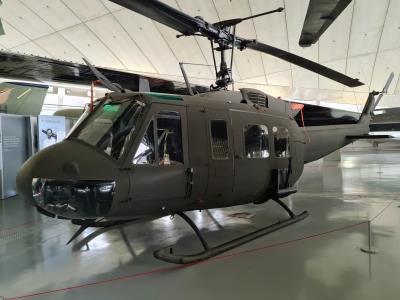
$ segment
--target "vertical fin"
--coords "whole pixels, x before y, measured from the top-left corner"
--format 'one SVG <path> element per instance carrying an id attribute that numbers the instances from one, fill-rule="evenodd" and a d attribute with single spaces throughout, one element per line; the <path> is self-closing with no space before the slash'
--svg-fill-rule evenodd
<path id="1" fill-rule="evenodd" d="M 375 109 L 381 100 L 384 94 L 388 92 L 388 89 L 394 77 L 394 73 L 392 72 L 391 72 L 385 85 L 381 92 L 378 92 L 374 91 L 370 92 L 365 105 L 362 112 L 358 123 L 369 123 L 371 119 L 371 115 L 373 110 L 375 110 Z M 375 99 L 376 94 L 377 95 L 378 95 L 377 99 Z"/>
<path id="2" fill-rule="evenodd" d="M 381 100 L 383 96 L 383 94 L 387 94 L 388 92 L 389 87 L 394 77 L 394 72 L 391 72 L 387 81 L 382 91 L 375 102 L 374 106 L 373 106 L 372 110 L 375 110 L 377 106 Z"/>

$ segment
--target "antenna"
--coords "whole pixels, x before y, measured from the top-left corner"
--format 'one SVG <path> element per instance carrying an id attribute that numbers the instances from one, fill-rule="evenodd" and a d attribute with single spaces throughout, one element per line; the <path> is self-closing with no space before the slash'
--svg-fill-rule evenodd
<path id="1" fill-rule="evenodd" d="M 277 9 L 250 16 L 243 18 L 238 18 L 225 20 L 212 24 L 222 32 L 228 33 L 230 35 L 230 39 L 223 39 L 223 38 L 216 40 L 209 38 L 210 42 L 216 76 L 216 80 L 215 85 L 211 85 L 211 90 L 218 90 L 223 89 L 227 90 L 227 88 L 231 83 L 234 90 L 234 82 L 232 74 L 233 60 L 235 47 L 239 41 L 236 37 L 236 25 L 244 21 L 252 19 L 277 12 L 281 12 L 285 9 L 282 7 L 277 8 Z M 228 67 L 226 60 L 226 50 L 231 50 L 230 66 Z M 215 51 L 220 52 L 220 62 L 219 71 L 216 62 L 215 55 Z M 182 72 L 185 79 L 186 85 L 188 86 L 186 73 L 184 75 L 184 71 L 182 66 L 180 62 L 180 67 Z M 178 38 L 185 36 L 188 34 L 181 34 L 176 36 Z M 196 34 L 189 34 L 203 36 L 202 34 Z M 214 48 L 214 44 L 215 42 L 218 46 Z M 197 18 L 202 20 L 202 17 L 195 17 Z M 256 42 L 251 40 L 246 41 L 249 42 Z M 241 48 L 242 51 L 245 47 L 244 45 L 243 49 Z M 190 90 L 188 87 L 189 92 L 190 94 Z"/>
<path id="2" fill-rule="evenodd" d="M 192 96 L 194 96 L 194 93 L 192 89 L 187 75 L 183 66 L 185 64 L 181 62 L 179 62 L 179 64 L 182 74 L 184 78 L 185 83 L 189 93 Z"/>

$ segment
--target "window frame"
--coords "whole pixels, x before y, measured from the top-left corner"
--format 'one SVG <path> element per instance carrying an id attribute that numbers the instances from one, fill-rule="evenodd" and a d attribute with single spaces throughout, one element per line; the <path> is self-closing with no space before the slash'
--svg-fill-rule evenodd
<path id="1" fill-rule="evenodd" d="M 165 166 L 169 168 L 181 168 L 187 166 L 188 158 L 188 154 L 187 145 L 188 141 L 186 135 L 187 135 L 187 131 L 186 127 L 187 121 L 186 111 L 185 107 L 178 105 L 171 105 L 164 103 L 152 103 L 148 109 L 143 117 L 141 127 L 132 138 L 132 143 L 129 145 L 130 149 L 126 157 L 123 165 L 128 169 L 135 168 L 148 168 L 161 167 Z M 138 149 L 151 121 L 153 121 L 153 133 L 157 140 L 157 115 L 163 111 L 170 111 L 178 113 L 180 117 L 181 125 L 182 152 L 183 158 L 183 162 L 178 164 L 164 165 L 160 165 L 159 162 L 160 160 L 158 150 L 158 141 L 155 141 L 155 164 L 134 164 L 133 159 Z"/>
<path id="2" fill-rule="evenodd" d="M 276 158 L 291 158 L 291 150 L 290 139 L 291 141 L 290 131 L 287 127 L 278 125 L 274 125 L 272 128 L 272 137 L 273 141 L 274 149 L 273 153 Z M 284 156 L 278 156 L 276 153 L 276 145 L 275 141 L 276 137 L 276 133 L 278 132 L 278 128 L 282 128 L 286 130 L 287 132 L 287 150 L 288 154 Z M 274 130 L 276 127 L 276 131 Z"/>
<path id="3" fill-rule="evenodd" d="M 179 165 L 185 165 L 185 154 L 184 147 L 183 132 L 183 128 L 182 124 L 183 120 L 182 113 L 179 111 L 171 109 L 160 109 L 151 117 L 154 119 L 155 123 L 154 129 L 155 135 L 155 139 L 156 145 L 155 149 L 156 153 L 156 165 L 159 166 L 165 166 L 169 167 Z M 158 141 L 158 121 L 159 117 L 157 116 L 163 111 L 168 111 L 176 113 L 179 115 L 180 127 L 181 144 L 182 156 L 182 162 L 180 162 L 176 164 L 160 164 L 159 146 Z M 171 118 L 169 119 L 173 119 L 175 118 Z"/>
<path id="4" fill-rule="evenodd" d="M 155 150 L 155 160 L 153 164 L 137 164 L 133 161 L 136 155 L 142 141 L 152 121 L 153 123 L 153 138 L 155 143 L 156 141 L 156 135 L 155 137 L 156 131 L 156 124 L 154 116 L 153 116 L 146 122 L 146 126 L 143 128 L 145 128 L 143 132 L 140 136 L 139 142 L 137 146 L 133 152 L 133 156 L 130 158 L 130 162 L 132 166 L 157 166 L 158 164 L 158 155 L 156 147 L 155 146 L 154 152 Z"/>
<path id="5" fill-rule="evenodd" d="M 245 123 L 242 127 L 242 132 L 243 144 L 242 142 L 243 150 L 243 157 L 246 159 L 251 159 L 249 160 L 258 159 L 269 159 L 271 156 L 271 151 L 270 134 L 270 129 L 268 125 L 264 124 L 249 123 Z M 251 126 L 265 126 L 267 130 L 267 138 L 268 146 L 267 150 L 268 152 L 268 156 L 266 157 L 247 157 L 246 148 L 246 136 L 245 127 L 250 125 Z"/>

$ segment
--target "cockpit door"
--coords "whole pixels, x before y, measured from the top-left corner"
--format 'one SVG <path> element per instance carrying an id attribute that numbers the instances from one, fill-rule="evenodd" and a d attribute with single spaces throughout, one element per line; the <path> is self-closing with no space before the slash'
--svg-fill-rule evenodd
<path id="1" fill-rule="evenodd" d="M 243 111 L 231 110 L 232 125 L 234 130 L 235 171 L 234 192 L 247 199 L 257 199 L 263 195 L 269 186 L 271 178 L 271 158 L 270 135 L 271 135 L 270 124 L 266 122 L 266 119 L 257 114 Z"/>
<path id="2" fill-rule="evenodd" d="M 187 192 L 188 177 L 187 172 L 188 166 L 187 143 L 187 120 L 185 107 L 162 104 L 153 104 L 151 109 L 138 137 L 134 144 L 135 151 L 131 158 L 132 168 L 130 172 L 131 192 L 131 197 L 136 209 L 144 214 L 153 214 L 158 212 L 168 214 L 174 212 L 179 211 L 185 203 Z"/>

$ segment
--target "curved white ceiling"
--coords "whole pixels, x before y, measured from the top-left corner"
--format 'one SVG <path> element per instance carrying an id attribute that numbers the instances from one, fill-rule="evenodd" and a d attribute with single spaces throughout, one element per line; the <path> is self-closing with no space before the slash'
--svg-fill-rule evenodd
<path id="1" fill-rule="evenodd" d="M 243 37 L 253 38 L 313 60 L 363 81 L 367 85 L 354 89 L 348 89 L 339 84 L 275 58 L 249 50 L 235 53 L 235 67 L 234 72 L 236 81 L 264 86 L 275 86 L 355 92 L 367 92 L 371 89 L 381 90 L 390 72 L 394 71 L 396 76 L 389 92 L 393 94 L 400 94 L 399 74 L 400 70 L 400 0 L 354 0 L 343 13 L 325 33 L 318 43 L 309 48 L 302 48 L 297 45 L 309 0 L 165 0 L 163 1 L 193 16 L 200 15 L 211 22 L 254 14 L 284 6 L 285 12 L 262 17 L 238 25 L 237 34 Z M 96 65 L 137 72 L 151 73 L 165 77 L 173 77 L 180 76 L 179 61 L 201 64 L 212 64 L 209 41 L 201 38 L 189 37 L 176 39 L 176 32 L 164 26 L 105 0 L 3 0 L 3 4 L 0 8 L 0 16 L 3 22 L 6 35 L 0 37 L 0 47 L 7 50 L 77 62 L 82 62 L 81 57 L 86 57 Z M 188 74 L 198 82 L 209 82 L 213 77 L 213 68 L 198 66 L 186 66 Z"/>

